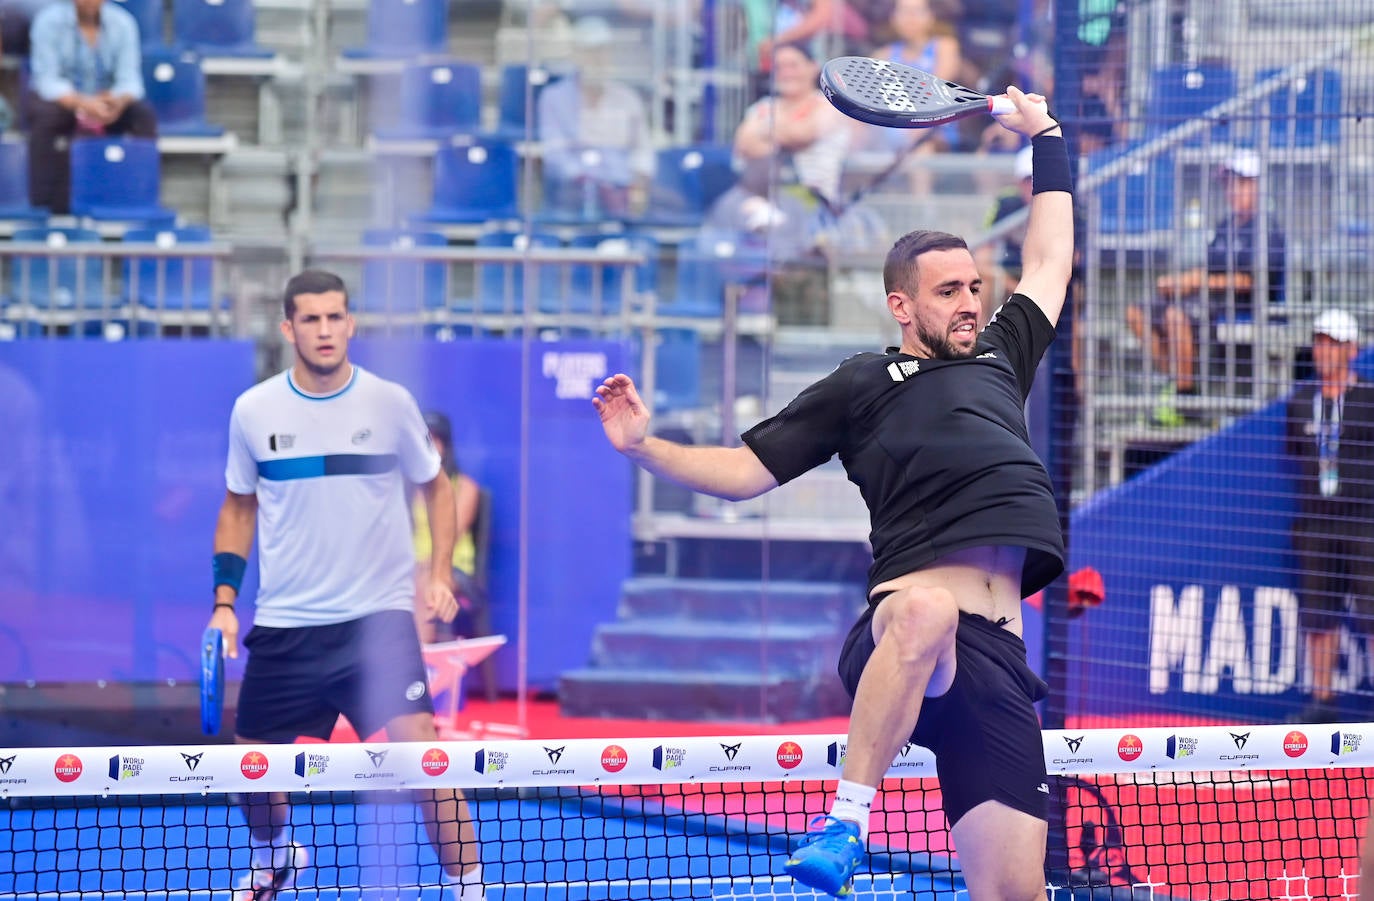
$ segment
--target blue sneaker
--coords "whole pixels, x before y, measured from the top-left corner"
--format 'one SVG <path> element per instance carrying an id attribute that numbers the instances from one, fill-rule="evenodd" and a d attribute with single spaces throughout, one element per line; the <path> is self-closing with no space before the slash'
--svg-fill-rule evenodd
<path id="1" fill-rule="evenodd" d="M 809 832 L 785 864 L 785 871 L 800 883 L 838 897 L 845 897 L 853 892 L 852 878 L 865 852 L 858 824 L 821 815 L 811 822 Z"/>

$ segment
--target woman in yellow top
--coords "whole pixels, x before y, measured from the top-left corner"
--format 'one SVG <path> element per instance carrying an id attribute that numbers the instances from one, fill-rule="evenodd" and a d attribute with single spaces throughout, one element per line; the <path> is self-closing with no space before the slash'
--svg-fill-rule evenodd
<path id="1" fill-rule="evenodd" d="M 451 422 L 445 414 L 430 410 L 424 417 L 432 441 L 441 458 L 442 467 L 454 488 L 457 536 L 452 559 L 455 595 L 460 605 L 459 615 L 451 627 L 456 635 L 474 636 L 488 633 L 485 593 L 475 581 L 475 546 L 473 527 L 478 511 L 480 488 L 474 480 L 459 469 L 453 450 Z M 416 572 L 427 573 L 432 550 L 426 510 L 421 498 L 416 494 L 411 503 L 414 549 L 418 568 Z M 424 603 L 418 603 L 416 609 L 416 621 L 422 644 L 454 636 L 438 634 L 438 620 L 432 617 Z"/>

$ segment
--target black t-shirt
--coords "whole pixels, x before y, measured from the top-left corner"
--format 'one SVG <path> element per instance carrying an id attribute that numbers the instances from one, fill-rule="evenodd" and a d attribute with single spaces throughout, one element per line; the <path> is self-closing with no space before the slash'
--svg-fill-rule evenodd
<path id="1" fill-rule="evenodd" d="M 1030 445 L 1023 407 L 1039 360 L 1055 336 L 1053 326 L 1029 298 L 1014 294 L 980 334 L 974 358 L 946 361 L 917 358 L 890 348 L 883 354 L 856 354 L 796 397 L 786 408 L 741 436 L 781 485 L 839 454 L 850 480 L 858 486 L 869 509 L 874 560 L 869 572 L 869 587 L 921 568 L 954 551 L 975 546 L 1012 545 L 1028 550 L 1022 581 L 1023 597 L 1040 590 L 1064 569 L 1062 533 L 1048 473 Z"/>
<path id="2" fill-rule="evenodd" d="M 1367 521 L 1374 516 L 1374 384 L 1359 382 L 1347 389 L 1341 402 L 1334 404 L 1327 398 L 1314 405 L 1319 386 L 1315 381 L 1297 385 L 1287 404 L 1287 451 L 1290 459 L 1296 461 L 1298 470 L 1298 509 L 1300 520 L 1359 519 Z M 1336 439 L 1332 453 L 1335 460 L 1336 492 L 1324 497 L 1320 489 L 1320 449 L 1323 429 L 1327 440 Z"/>

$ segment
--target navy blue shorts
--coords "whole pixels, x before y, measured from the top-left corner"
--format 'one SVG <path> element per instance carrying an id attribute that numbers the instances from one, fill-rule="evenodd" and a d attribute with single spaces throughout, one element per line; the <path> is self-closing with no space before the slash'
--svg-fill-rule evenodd
<path id="1" fill-rule="evenodd" d="M 409 610 L 389 610 L 342 623 L 307 627 L 279 628 L 254 626 L 242 642 L 249 653 L 238 700 L 236 734 L 242 738 L 270 743 L 289 743 L 302 736 L 328 739 L 342 713 L 363 739 L 373 734 L 399 715 L 434 712 L 413 615 Z"/>
<path id="2" fill-rule="evenodd" d="M 1028 666 L 1023 639 L 979 616 L 961 612 L 956 634 L 956 674 L 950 689 L 938 698 L 925 698 L 911 741 L 931 750 L 935 755 L 943 808 L 951 826 L 976 805 L 992 799 L 1042 820 L 1048 820 L 1048 784 L 1040 722 L 1033 704 L 1047 695 L 1049 687 Z M 876 605 L 871 605 L 851 630 L 840 655 L 839 674 L 851 697 L 874 647 L 871 620 Z"/>

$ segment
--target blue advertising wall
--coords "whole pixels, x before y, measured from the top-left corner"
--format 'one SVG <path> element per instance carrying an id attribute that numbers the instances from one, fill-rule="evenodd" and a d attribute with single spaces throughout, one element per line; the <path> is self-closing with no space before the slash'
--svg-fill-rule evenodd
<path id="1" fill-rule="evenodd" d="M 254 382 L 254 347 L 250 342 L 208 341 L 119 343 L 46 341 L 0 344 L 0 416 L 7 444 L 0 479 L 0 682 L 186 681 L 197 677 L 196 648 L 210 609 L 209 561 L 215 518 L 223 496 L 228 417 L 235 397 Z M 619 345 L 588 342 L 531 343 L 486 340 L 450 343 L 357 341 L 350 349 L 359 364 L 406 385 L 424 408 L 440 408 L 452 417 L 460 463 L 493 492 L 493 626 L 512 640 L 496 657 L 503 685 L 515 686 L 517 659 L 522 459 L 526 460 L 530 684 L 551 687 L 562 670 L 586 664 L 595 623 L 611 618 L 630 565 L 631 469 L 607 444 L 589 400 L 592 385 L 621 366 Z M 244 585 L 243 623 L 251 620 L 255 560 Z M 229 666 L 231 679 L 241 674 L 241 663 Z M 530 414 L 522 419 L 522 394 Z"/>

